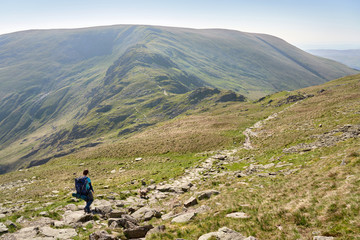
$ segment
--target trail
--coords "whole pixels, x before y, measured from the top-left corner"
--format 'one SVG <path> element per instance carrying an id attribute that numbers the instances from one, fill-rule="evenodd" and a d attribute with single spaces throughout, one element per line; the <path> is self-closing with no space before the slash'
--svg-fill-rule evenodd
<path id="1" fill-rule="evenodd" d="M 257 122 L 252 126 L 248 128 L 247 127 L 243 133 L 245 136 L 245 141 L 243 145 L 243 148 L 249 150 L 254 148 L 251 142 L 251 137 L 256 137 L 258 132 L 254 131 L 262 127 L 268 121 L 278 117 L 279 114 L 281 114 L 290 108 L 302 101 L 304 100 L 300 100 L 278 112 L 272 114 L 265 119 L 261 120 Z"/>

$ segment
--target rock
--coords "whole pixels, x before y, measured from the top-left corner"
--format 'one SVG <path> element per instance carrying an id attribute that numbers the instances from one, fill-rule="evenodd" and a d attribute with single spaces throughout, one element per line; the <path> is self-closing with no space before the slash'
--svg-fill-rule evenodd
<path id="1" fill-rule="evenodd" d="M 17 228 L 17 225 L 11 221 L 9 220 L 8 219 L 5 223 L 6 226 L 9 227 Z"/>
<path id="2" fill-rule="evenodd" d="M 48 216 L 49 215 L 48 212 L 44 211 L 42 212 L 40 212 L 39 215 L 42 216 Z"/>
<path id="3" fill-rule="evenodd" d="M 143 207 L 139 209 L 132 214 L 132 218 L 133 216 L 135 219 L 147 221 L 151 220 L 153 217 L 157 217 L 157 218 L 161 217 L 161 213 L 158 210 L 147 207 Z"/>
<path id="4" fill-rule="evenodd" d="M 150 236 L 152 234 L 160 233 L 165 232 L 166 227 L 164 226 L 166 225 L 161 225 L 156 227 L 155 227 L 147 232 L 146 237 Z"/>
<path id="5" fill-rule="evenodd" d="M 26 219 L 22 216 L 20 217 L 16 220 L 16 223 L 23 223 L 25 220 Z"/>
<path id="6" fill-rule="evenodd" d="M 74 211 L 76 212 L 70 211 L 66 211 L 63 216 L 63 219 L 65 223 L 70 225 L 81 222 L 86 222 L 92 220 L 93 220 L 93 216 L 89 214 L 84 214 L 84 212 L 82 211 Z"/>
<path id="7" fill-rule="evenodd" d="M 174 214 L 172 211 L 168 213 L 161 216 L 161 219 L 164 220 L 164 221 L 169 219 L 175 217 L 179 216 L 181 214 Z"/>
<path id="8" fill-rule="evenodd" d="M 227 159 L 228 156 L 226 155 L 216 155 L 212 158 L 219 160 L 223 160 Z"/>
<path id="9" fill-rule="evenodd" d="M 120 239 L 116 237 L 109 234 L 106 231 L 102 230 L 100 231 L 98 231 L 94 233 L 90 234 L 89 239 L 90 240 L 116 240 Z"/>
<path id="10" fill-rule="evenodd" d="M 12 240 L 22 240 L 35 239 L 36 235 L 38 234 L 39 230 L 37 227 L 27 227 L 21 229 L 15 233 L 14 233 L 9 236 L 8 234 L 2 236 L 2 239 L 7 240 L 7 239 Z"/>
<path id="11" fill-rule="evenodd" d="M 104 216 L 109 213 L 113 211 L 111 210 L 113 210 L 111 206 L 107 205 L 102 205 L 104 206 L 99 206 L 95 207 L 95 212 L 96 212 Z"/>
<path id="12" fill-rule="evenodd" d="M 139 158 L 135 158 L 135 161 L 141 161 L 142 159 L 140 156 Z"/>
<path id="13" fill-rule="evenodd" d="M 116 173 L 116 172 L 115 168 L 114 170 L 113 170 L 109 173 L 114 174 Z"/>
<path id="14" fill-rule="evenodd" d="M 171 222 L 174 223 L 184 223 L 189 221 L 195 217 L 196 215 L 196 213 L 195 212 L 192 212 L 188 213 L 182 214 L 174 218 L 173 218 Z"/>
<path id="15" fill-rule="evenodd" d="M 226 240 L 257 240 L 253 237 L 249 237 L 247 238 L 241 234 L 233 230 L 226 227 L 222 227 L 224 228 L 220 228 L 217 232 L 213 232 L 205 234 L 199 237 L 198 240 L 207 240 L 213 237 L 217 238 L 215 239 Z"/>
<path id="16" fill-rule="evenodd" d="M 7 217 L 6 216 L 5 214 L 0 214 L 0 219 L 3 218 Z"/>
<path id="17" fill-rule="evenodd" d="M 216 190 L 207 190 L 197 193 L 197 197 L 199 200 L 208 199 L 213 195 L 218 195 L 220 192 Z"/>
<path id="18" fill-rule="evenodd" d="M 157 186 L 157 190 L 161 192 L 175 192 L 174 186 L 173 186 L 169 184 L 163 184 L 165 185 L 161 185 Z"/>
<path id="19" fill-rule="evenodd" d="M 194 210 L 195 213 L 198 214 L 202 214 L 207 212 L 211 210 L 211 208 L 209 206 L 203 205 L 199 207 Z"/>
<path id="20" fill-rule="evenodd" d="M 137 222 L 130 221 L 129 219 L 125 218 L 119 218 L 115 219 L 109 219 L 108 222 L 108 226 L 115 228 L 117 228 L 121 227 L 125 229 L 134 228 L 138 226 Z"/>
<path id="21" fill-rule="evenodd" d="M 4 233 L 8 232 L 8 228 L 5 226 L 6 225 L 0 222 L 0 233 Z"/>
<path id="22" fill-rule="evenodd" d="M 190 190 L 190 188 L 194 185 L 190 182 L 186 183 L 184 183 L 180 185 L 180 189 L 184 192 L 186 192 Z"/>
<path id="23" fill-rule="evenodd" d="M 59 191 L 55 190 L 51 192 L 54 194 L 59 194 Z"/>
<path id="24" fill-rule="evenodd" d="M 250 216 L 243 212 L 236 212 L 228 214 L 227 213 L 226 217 L 240 219 L 245 219 L 250 218 Z"/>
<path id="25" fill-rule="evenodd" d="M 69 204 L 64 207 L 66 211 L 67 210 L 74 211 L 78 210 L 78 207 L 74 204 Z"/>
<path id="26" fill-rule="evenodd" d="M 153 226 L 151 225 L 146 225 L 144 226 L 138 226 L 134 228 L 131 228 L 124 230 L 124 234 L 128 239 L 139 238 L 144 238 L 149 230 L 153 228 Z"/>
<path id="27" fill-rule="evenodd" d="M 184 206 L 187 208 L 195 205 L 199 203 L 198 202 L 196 198 L 195 197 L 191 197 L 191 198 L 184 202 Z"/>
<path id="28" fill-rule="evenodd" d="M 55 229 L 48 227 L 42 227 L 38 230 L 40 234 L 45 236 L 46 237 L 51 237 L 55 239 L 70 239 L 73 237 L 77 236 L 75 229 Z"/>
<path id="29" fill-rule="evenodd" d="M 314 235 L 313 240 L 331 240 L 336 239 L 334 237 L 320 236 L 315 236 Z"/>
<path id="30" fill-rule="evenodd" d="M 106 214 L 106 217 L 109 218 L 120 218 L 123 216 L 121 215 L 127 214 L 123 211 L 115 210 L 111 211 L 110 213 Z"/>
<path id="31" fill-rule="evenodd" d="M 67 224 L 63 221 L 54 221 L 51 223 L 51 227 L 52 226 L 56 228 L 60 228 L 65 226 Z"/>

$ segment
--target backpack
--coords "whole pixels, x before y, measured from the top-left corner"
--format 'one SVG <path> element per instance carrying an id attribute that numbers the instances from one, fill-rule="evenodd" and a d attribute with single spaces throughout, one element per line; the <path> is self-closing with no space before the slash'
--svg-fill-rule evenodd
<path id="1" fill-rule="evenodd" d="M 86 186 L 88 182 L 87 177 L 80 177 L 75 179 L 75 186 L 77 194 L 83 195 L 87 195 L 88 193 L 88 189 L 87 191 Z"/>

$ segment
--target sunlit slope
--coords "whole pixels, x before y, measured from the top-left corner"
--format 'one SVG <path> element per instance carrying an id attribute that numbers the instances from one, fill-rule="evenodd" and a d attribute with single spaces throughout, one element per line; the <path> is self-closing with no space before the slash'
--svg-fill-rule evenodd
<path id="1" fill-rule="evenodd" d="M 106 135 L 116 138 L 181 114 L 198 103 L 188 99 L 184 101 L 183 97 L 200 87 L 206 87 L 231 90 L 251 99 L 282 90 L 290 90 L 321 83 L 346 75 L 356 73 L 356 71 L 335 62 L 312 56 L 273 36 L 217 29 L 202 30 L 148 26 L 130 26 L 120 25 L 114 26 L 67 30 L 39 30 L 20 32 L 0 36 L 0 161 L 12 162 L 21 160 L 22 163 L 72 152 L 75 148 L 87 145 Z M 229 100 L 245 100 L 239 95 Z M 219 95 L 229 95 L 223 91 Z"/>

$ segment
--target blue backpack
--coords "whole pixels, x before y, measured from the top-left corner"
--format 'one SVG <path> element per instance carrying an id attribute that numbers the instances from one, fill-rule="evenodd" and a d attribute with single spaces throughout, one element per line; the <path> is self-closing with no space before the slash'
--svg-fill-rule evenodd
<path id="1" fill-rule="evenodd" d="M 82 195 L 87 195 L 89 191 L 86 188 L 87 183 L 88 185 L 88 178 L 86 177 L 80 177 L 75 179 L 75 183 L 76 193 Z"/>

